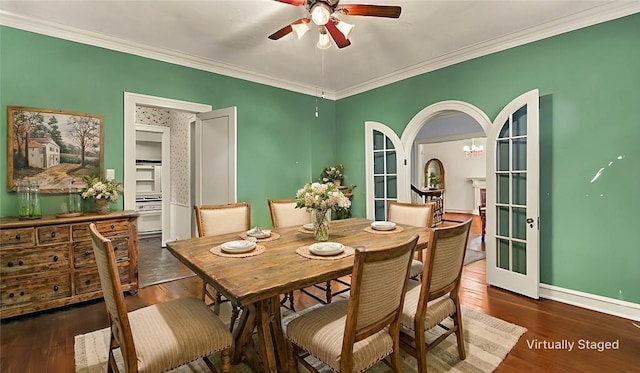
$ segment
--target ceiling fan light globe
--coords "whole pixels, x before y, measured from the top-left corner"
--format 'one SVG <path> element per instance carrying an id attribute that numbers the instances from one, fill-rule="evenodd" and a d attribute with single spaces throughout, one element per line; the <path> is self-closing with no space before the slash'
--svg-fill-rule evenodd
<path id="1" fill-rule="evenodd" d="M 320 33 L 319 35 L 319 39 L 317 44 L 317 48 L 322 49 L 327 49 L 331 47 L 331 42 L 328 34 L 326 33 Z"/>
<path id="2" fill-rule="evenodd" d="M 299 41 L 310 29 L 307 23 L 298 23 L 300 24 L 295 24 L 291 25 L 292 29 L 296 32 L 297 37 Z"/>
<path id="3" fill-rule="evenodd" d="M 346 39 L 349 39 L 352 32 L 355 26 L 351 24 L 349 24 L 343 21 L 339 21 L 336 25 L 336 28 L 343 34 Z"/>
<path id="4" fill-rule="evenodd" d="M 315 24 L 319 26 L 326 25 L 330 18 L 331 14 L 331 10 L 326 4 L 322 3 L 317 3 L 311 10 L 311 16 L 312 20 Z"/>

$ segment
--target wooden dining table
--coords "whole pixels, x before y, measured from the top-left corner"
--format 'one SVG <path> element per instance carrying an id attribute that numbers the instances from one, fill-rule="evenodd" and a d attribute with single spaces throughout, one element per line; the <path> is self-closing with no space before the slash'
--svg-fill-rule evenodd
<path id="1" fill-rule="evenodd" d="M 296 249 L 315 243 L 312 232 L 306 232 L 301 226 L 275 229 L 279 238 L 257 243 L 265 248 L 259 255 L 244 257 L 228 257 L 214 254 L 209 250 L 228 241 L 241 239 L 241 232 L 169 242 L 166 247 L 173 255 L 242 310 L 238 325 L 234 330 L 234 349 L 231 364 L 238 364 L 244 356 L 254 372 L 285 372 L 289 370 L 287 347 L 281 324 L 280 295 L 350 274 L 354 263 L 354 255 L 334 260 L 311 259 L 297 254 Z M 341 243 L 348 247 L 370 249 L 398 245 L 416 234 L 420 236 L 416 250 L 426 249 L 429 228 L 398 225 L 399 229 L 391 233 L 371 233 L 369 228 L 372 221 L 360 217 L 331 221 L 329 241 Z M 257 329 L 257 344 L 253 342 L 253 331 Z"/>

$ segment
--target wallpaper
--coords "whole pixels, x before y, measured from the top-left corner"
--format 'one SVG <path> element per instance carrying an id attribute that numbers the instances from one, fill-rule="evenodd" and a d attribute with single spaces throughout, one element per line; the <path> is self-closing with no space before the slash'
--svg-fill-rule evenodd
<path id="1" fill-rule="evenodd" d="M 171 190 L 170 195 L 170 202 L 189 206 L 191 204 L 190 200 L 189 149 L 189 117 L 193 114 L 170 110 L 138 106 L 136 108 L 136 123 L 138 124 L 162 126 L 170 128 L 170 166 L 169 164 Z"/>

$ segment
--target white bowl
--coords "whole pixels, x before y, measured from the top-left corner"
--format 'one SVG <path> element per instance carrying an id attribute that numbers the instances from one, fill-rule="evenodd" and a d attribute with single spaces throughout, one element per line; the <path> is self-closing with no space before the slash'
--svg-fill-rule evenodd
<path id="1" fill-rule="evenodd" d="M 251 241 L 243 240 L 236 240 L 232 241 L 226 242 L 221 245 L 221 250 L 228 253 L 245 253 L 251 251 L 256 248 L 256 243 Z"/>
<path id="2" fill-rule="evenodd" d="M 309 246 L 309 251 L 315 255 L 326 256 L 336 255 L 342 253 L 344 250 L 344 245 L 336 242 L 321 242 L 319 243 L 315 243 Z"/>
<path id="3" fill-rule="evenodd" d="M 314 224 L 312 223 L 306 223 L 308 224 L 304 224 L 303 227 L 306 230 L 312 231 L 314 228 Z"/>
<path id="4" fill-rule="evenodd" d="M 262 231 L 256 231 L 255 228 L 254 229 L 248 230 L 246 233 L 248 236 L 258 238 L 266 238 L 271 236 L 271 230 L 267 230 L 263 229 Z"/>
<path id="5" fill-rule="evenodd" d="M 376 221 L 371 223 L 371 227 L 376 230 L 385 231 L 387 231 L 395 229 L 396 225 L 396 223 L 388 221 Z"/>

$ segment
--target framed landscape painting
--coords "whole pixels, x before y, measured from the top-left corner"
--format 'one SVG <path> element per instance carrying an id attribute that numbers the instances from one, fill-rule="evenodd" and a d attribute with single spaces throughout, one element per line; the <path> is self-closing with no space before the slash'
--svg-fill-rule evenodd
<path id="1" fill-rule="evenodd" d="M 28 181 L 39 183 L 41 193 L 64 193 L 70 188 L 84 188 L 82 177 L 86 175 L 95 175 L 102 178 L 103 162 L 103 147 L 104 121 L 102 115 L 25 107 L 7 106 L 8 143 L 8 157 L 8 189 L 15 192 L 17 183 Z"/>

